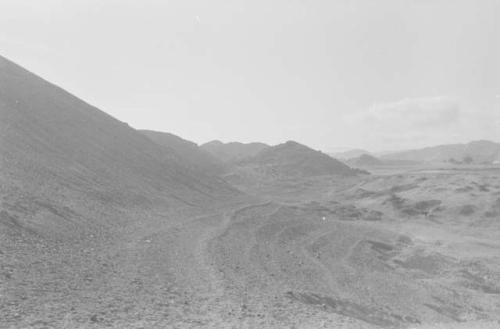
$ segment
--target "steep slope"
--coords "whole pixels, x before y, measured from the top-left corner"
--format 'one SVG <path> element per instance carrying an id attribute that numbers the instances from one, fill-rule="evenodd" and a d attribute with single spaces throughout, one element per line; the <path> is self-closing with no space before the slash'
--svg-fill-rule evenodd
<path id="1" fill-rule="evenodd" d="M 49 231 L 67 225 L 67 220 L 60 215 L 68 212 L 83 214 L 89 209 L 96 209 L 95 203 L 119 204 L 128 206 L 149 207 L 154 203 L 163 207 L 186 206 L 198 206 L 232 194 L 234 190 L 222 181 L 189 169 L 181 154 L 158 145 L 126 124 L 117 120 L 0 56 L 0 136 L 1 170 L 0 175 L 3 218 L 24 218 L 24 222 L 18 225 L 38 230 L 45 228 Z M 28 212 L 33 220 L 26 220 Z M 50 217 L 51 225 L 45 222 Z M 44 216 L 48 211 L 52 216 Z"/>
<path id="2" fill-rule="evenodd" d="M 244 161 L 242 161 L 242 165 L 250 166 L 255 168 L 260 171 L 279 176 L 296 177 L 310 177 L 326 175 L 338 175 L 349 176 L 356 175 L 360 171 L 353 169 L 339 161 L 319 151 L 316 151 L 306 146 L 293 141 L 288 141 L 286 143 L 271 147 L 262 151 L 255 156 Z"/>
<path id="3" fill-rule="evenodd" d="M 239 142 L 223 143 L 219 141 L 212 141 L 199 146 L 203 149 L 222 161 L 227 162 L 231 162 L 243 160 L 243 159 L 254 156 L 261 151 L 265 149 L 269 148 L 269 145 L 262 143 L 241 143 Z"/>
<path id="4" fill-rule="evenodd" d="M 187 275 L 180 269 L 199 257 L 198 244 L 207 230 L 221 225 L 226 207 L 242 194 L 220 179 L 191 167 L 188 153 L 159 145 L 139 132 L 0 56 L 0 328 L 88 328 L 179 327 L 194 316 L 173 317 L 186 303 L 179 294 L 180 289 L 184 294 L 193 284 L 181 285 Z M 183 226 L 186 237 L 182 242 L 174 241 Z M 207 222 L 195 222 L 201 215 L 213 219 Z M 190 268 L 192 274 L 200 272 L 201 264 Z M 159 309 L 159 302 L 170 307 Z"/>
<path id="5" fill-rule="evenodd" d="M 159 145 L 172 150 L 187 164 L 193 169 L 211 174 L 220 174 L 226 170 L 227 165 L 206 151 L 202 149 L 195 143 L 184 139 L 170 133 L 145 130 L 139 131 Z"/>
<path id="6" fill-rule="evenodd" d="M 471 157 L 474 163 L 493 163 L 500 159 L 500 144 L 489 141 L 475 141 L 465 144 L 458 144 L 442 145 L 420 149 L 392 153 L 382 156 L 382 159 L 407 160 L 422 162 L 448 162 L 452 160 L 459 162 L 463 161 L 467 157 Z"/>

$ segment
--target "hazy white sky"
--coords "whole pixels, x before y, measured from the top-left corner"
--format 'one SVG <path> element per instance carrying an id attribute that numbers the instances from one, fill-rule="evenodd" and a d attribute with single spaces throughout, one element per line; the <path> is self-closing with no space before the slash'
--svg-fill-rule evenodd
<path id="1" fill-rule="evenodd" d="M 134 127 L 171 132 L 199 143 L 215 139 L 226 141 L 261 141 L 273 144 L 292 139 L 326 151 L 339 147 L 359 147 L 374 150 L 400 149 L 477 139 L 500 140 L 500 1 L 496 0 L 367 0 L 363 1 L 297 0 L 194 0 L 155 1 L 151 0 L 0 0 L 0 54 L 55 83 Z"/>

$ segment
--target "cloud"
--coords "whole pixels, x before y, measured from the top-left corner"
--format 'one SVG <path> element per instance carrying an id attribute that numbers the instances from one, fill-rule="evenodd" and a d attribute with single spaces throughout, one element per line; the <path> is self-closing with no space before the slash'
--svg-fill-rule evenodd
<path id="1" fill-rule="evenodd" d="M 362 111 L 348 117 L 346 123 L 356 130 L 360 136 L 360 142 L 368 147 L 380 149 L 399 149 L 425 146 L 450 141 L 459 136 L 459 129 L 463 118 L 463 114 L 457 101 L 447 97 L 428 97 L 424 98 L 408 98 L 393 102 L 385 103 L 377 103 Z"/>
<path id="2" fill-rule="evenodd" d="M 442 97 L 433 97 L 431 98 L 422 98 L 404 99 L 396 102 L 388 103 L 374 104 L 363 114 L 365 122 L 379 129 L 403 130 L 412 129 L 428 129 L 451 125 L 459 121 L 461 112 L 458 104 L 454 101 L 448 98 Z"/>

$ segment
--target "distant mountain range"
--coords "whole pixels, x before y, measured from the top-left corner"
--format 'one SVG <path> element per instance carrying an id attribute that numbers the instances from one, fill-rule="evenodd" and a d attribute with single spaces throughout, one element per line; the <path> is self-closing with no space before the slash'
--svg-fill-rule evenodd
<path id="1" fill-rule="evenodd" d="M 331 156 L 334 158 L 345 160 L 354 158 L 367 154 L 371 154 L 370 152 L 365 150 L 359 149 L 351 149 L 353 150 L 348 150 L 337 152 L 331 152 L 327 154 Z"/>
<path id="2" fill-rule="evenodd" d="M 475 141 L 465 144 L 453 144 L 430 147 L 420 149 L 397 152 L 392 153 L 381 156 L 381 159 L 392 160 L 402 160 L 415 161 L 425 163 L 443 163 L 447 162 L 456 163 L 462 163 L 466 162 L 480 164 L 494 164 L 500 162 L 500 144 L 494 142 L 483 140 Z"/>
<path id="3" fill-rule="evenodd" d="M 417 161 L 406 160 L 386 159 L 382 159 L 369 154 L 362 154 L 360 156 L 343 161 L 348 165 L 354 168 L 366 168 L 364 169 L 379 167 L 389 167 L 408 166 L 417 165 L 421 163 Z"/>
<path id="4" fill-rule="evenodd" d="M 500 143 L 484 140 L 480 140 L 462 144 L 450 144 L 434 146 L 418 149 L 378 153 L 372 153 L 368 151 L 360 149 L 345 150 L 341 152 L 329 153 L 330 156 L 341 160 L 350 165 L 363 167 L 389 165 L 409 165 L 418 163 L 422 164 L 429 163 L 474 164 L 500 164 Z"/>

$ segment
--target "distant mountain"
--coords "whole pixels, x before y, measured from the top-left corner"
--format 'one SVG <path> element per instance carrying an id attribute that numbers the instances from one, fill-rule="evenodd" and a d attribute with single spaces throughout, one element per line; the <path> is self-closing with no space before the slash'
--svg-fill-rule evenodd
<path id="1" fill-rule="evenodd" d="M 180 156 L 193 169 L 212 174 L 218 174 L 224 172 L 227 166 L 220 160 L 208 152 L 199 147 L 196 143 L 189 141 L 170 133 L 145 130 L 139 130 L 141 132 L 153 141 L 158 144 L 172 150 Z"/>
<path id="2" fill-rule="evenodd" d="M 254 156 L 263 150 L 269 148 L 269 145 L 262 143 L 244 143 L 236 142 L 224 143 L 220 141 L 212 141 L 199 146 L 204 150 L 208 152 L 220 160 L 224 162 L 233 162 L 242 160 L 246 158 Z"/>
<path id="3" fill-rule="evenodd" d="M 365 154 L 370 155 L 371 153 L 365 150 L 359 149 L 350 149 L 352 150 L 348 150 L 339 152 L 333 152 L 327 153 L 331 156 L 335 158 L 345 160 L 355 158 Z"/>
<path id="4" fill-rule="evenodd" d="M 389 167 L 408 166 L 412 166 L 417 165 L 421 162 L 416 161 L 404 160 L 381 159 L 372 155 L 364 154 L 360 156 L 346 160 L 345 161 L 346 164 L 354 168 L 360 168 L 383 167 Z"/>
<path id="5" fill-rule="evenodd" d="M 367 154 L 363 154 L 357 157 L 353 158 L 352 158 L 346 161 L 347 164 L 354 167 L 365 167 L 380 166 L 384 165 L 384 162 L 377 158 L 371 155 Z"/>
<path id="6" fill-rule="evenodd" d="M 70 234 L 76 233 L 79 226 L 92 222 L 104 225 L 107 212 L 116 214 L 116 207 L 149 209 L 154 205 L 164 208 L 181 207 L 198 207 L 238 193 L 222 180 L 191 169 L 186 155 L 178 151 L 180 147 L 163 147 L 132 128 L 54 85 L 42 79 L 0 56 L 0 199 L 0 233 L 6 227 L 52 233 L 62 230 Z"/>
<path id="7" fill-rule="evenodd" d="M 414 150 L 404 151 L 387 154 L 381 157 L 381 159 L 404 160 L 432 163 L 443 163 L 447 162 L 456 163 L 462 163 L 467 162 L 481 164 L 491 164 L 500 161 L 500 144 L 489 141 L 482 140 L 480 141 L 475 141 L 465 144 L 457 144 L 443 145 Z"/>
<path id="8" fill-rule="evenodd" d="M 361 172 L 353 169 L 341 162 L 319 151 L 316 151 L 306 146 L 293 141 L 289 141 L 285 143 L 265 149 L 253 157 L 241 162 L 241 165 L 252 166 L 255 170 L 280 177 L 309 177 L 327 175 L 333 175 L 352 176 Z"/>

